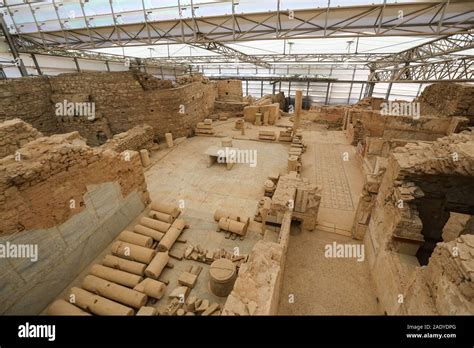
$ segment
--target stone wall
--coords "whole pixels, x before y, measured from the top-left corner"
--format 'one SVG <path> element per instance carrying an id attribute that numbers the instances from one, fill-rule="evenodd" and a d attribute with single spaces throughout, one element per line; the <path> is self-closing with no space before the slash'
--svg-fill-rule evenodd
<path id="1" fill-rule="evenodd" d="M 249 103 L 243 99 L 242 85 L 242 81 L 238 80 L 218 80 L 214 83 L 216 83 L 217 89 L 217 99 L 215 102 L 215 111 L 223 115 L 234 116 L 239 116 L 243 113 L 244 107 L 248 105 Z"/>
<path id="2" fill-rule="evenodd" d="M 57 121 L 54 116 L 54 108 L 51 102 L 51 89 L 49 77 L 26 77 L 23 78 L 0 80 L 0 122 L 9 119 L 19 118 L 28 123 L 40 131 L 45 134 L 52 134 L 56 132 L 57 128 Z"/>
<path id="3" fill-rule="evenodd" d="M 170 88 L 170 84 L 146 74 L 132 71 L 124 72 L 95 72 L 64 74 L 52 77 L 44 77 L 13 79 L 0 82 L 0 121 L 18 117 L 31 124 L 46 134 L 62 133 L 77 131 L 85 138 L 90 145 L 100 145 L 113 136 L 141 124 L 146 123 L 153 127 L 156 138 L 164 137 L 165 133 L 170 132 L 176 137 L 192 135 L 192 129 L 213 111 L 217 92 L 215 84 L 202 79 Z M 94 103 L 95 115 L 93 119 L 79 116 L 56 116 L 55 104 L 66 101 Z"/>
<path id="4" fill-rule="evenodd" d="M 348 106 L 336 105 L 332 106 L 322 105 L 316 105 L 311 107 L 310 111 L 302 113 L 302 119 L 324 124 L 334 128 L 339 128 L 342 126 L 345 114 Z"/>
<path id="5" fill-rule="evenodd" d="M 262 113 L 262 124 L 264 117 L 264 113 L 268 112 L 268 124 L 274 125 L 281 116 L 281 114 L 278 103 L 272 103 L 274 104 L 256 105 L 245 106 L 243 109 L 243 115 L 246 122 L 254 123 L 256 119 L 256 113 Z"/>
<path id="6" fill-rule="evenodd" d="M 387 164 L 387 159 L 397 147 L 402 147 L 408 144 L 429 144 L 433 141 L 462 130 L 467 125 L 467 119 L 460 117 L 443 118 L 422 116 L 418 120 L 411 117 L 401 116 L 383 115 L 378 111 L 349 108 L 344 121 L 346 136 L 352 145 L 358 145 L 358 153 L 361 159 L 365 174 L 364 194 L 363 199 L 359 200 L 357 211 L 352 230 L 352 236 L 357 239 L 363 239 L 368 223 L 368 219 Z"/>
<path id="7" fill-rule="evenodd" d="M 291 211 L 286 211 L 281 224 L 280 237 L 278 243 L 263 240 L 257 242 L 252 249 L 248 261 L 241 266 L 233 289 L 226 301 L 221 315 L 276 315 L 277 313 L 282 283 L 290 232 L 291 220 Z"/>
<path id="8" fill-rule="evenodd" d="M 173 82 L 170 80 L 162 80 L 154 77 L 154 76 L 138 71 L 134 71 L 136 77 L 138 81 L 144 90 L 162 89 L 166 89 L 173 88 Z"/>
<path id="9" fill-rule="evenodd" d="M 238 80 L 217 80 L 217 96 L 218 100 L 225 101 L 232 101 L 241 102 L 243 97 L 242 85 L 242 81 Z"/>
<path id="10" fill-rule="evenodd" d="M 301 229 L 313 230 L 316 223 L 321 198 L 320 193 L 320 187 L 310 183 L 306 178 L 301 178 L 295 171 L 279 177 L 276 189 L 271 200 L 271 207 L 266 222 L 281 224 L 278 242 L 269 241 L 265 239 L 258 241 L 252 249 L 248 261 L 241 266 L 233 290 L 227 299 L 222 312 L 225 315 L 273 315 L 277 314 L 289 240 L 292 219 L 302 221 Z M 294 202 L 292 209 L 288 208 L 288 202 Z"/>
<path id="11" fill-rule="evenodd" d="M 21 156 L 19 161 L 11 155 L 0 160 L 0 244 L 7 250 L 14 248 L 36 248 L 36 258 L 15 256 L 0 257 L 0 270 L 2 277 L 0 288 L 0 314 L 38 314 L 132 221 L 140 214 L 150 201 L 144 177 L 139 154 L 132 151 L 128 160 L 115 151 L 88 147 L 82 137 L 76 132 L 35 139 L 19 149 Z"/>
<path id="12" fill-rule="evenodd" d="M 474 211 L 474 135 L 470 132 L 464 132 L 439 139 L 433 142 L 409 144 L 395 149 L 390 156 L 375 199 L 359 207 L 355 218 L 358 223 L 366 222 L 366 230 L 364 238 L 370 267 L 376 286 L 377 295 L 382 306 L 388 314 L 433 314 L 464 313 L 467 307 L 455 298 L 459 291 L 449 291 L 451 297 L 443 299 L 443 310 L 437 305 L 420 305 L 424 300 L 423 296 L 417 297 L 418 291 L 410 291 L 410 287 L 421 289 L 441 281 L 440 272 L 429 281 L 415 275 L 415 271 L 423 275 L 417 268 L 423 260 L 428 269 L 433 268 L 436 262 L 430 266 L 431 262 L 436 259 L 437 251 L 436 243 L 440 242 L 444 224 L 449 217 L 449 211 L 472 215 Z M 412 305 L 404 307 L 397 299 L 401 295 L 410 293 L 413 298 L 407 299 Z M 461 287 L 461 283 L 454 281 L 450 286 Z M 468 258 L 472 263 L 473 253 Z"/>
<path id="13" fill-rule="evenodd" d="M 460 116 L 466 117 L 470 119 L 470 124 L 474 125 L 474 86 L 471 84 L 464 84 L 448 82 L 439 82 L 426 87 L 416 101 L 421 103 L 421 113 L 424 115 L 432 115 L 441 117 Z"/>
<path id="14" fill-rule="evenodd" d="M 380 110 L 381 108 L 382 103 L 384 102 L 384 98 L 371 97 L 367 97 L 362 99 L 354 105 L 354 107 L 359 108 L 371 110 Z"/>
<path id="15" fill-rule="evenodd" d="M 406 299 L 399 309 L 397 314 L 423 315 L 428 314 L 451 315 L 472 315 L 474 311 L 474 268 L 473 264 L 474 244 L 474 235 L 465 235 L 450 242 L 439 243 L 435 249 L 429 262 L 426 267 L 417 269 L 406 288 L 404 295 Z"/>
<path id="16" fill-rule="evenodd" d="M 89 94 L 96 105 L 96 110 L 98 117 L 93 123 L 98 122 L 101 118 L 105 118 L 111 134 L 124 132 L 137 125 L 145 123 L 153 127 L 156 137 L 164 137 L 164 134 L 170 132 L 175 137 L 190 136 L 196 124 L 204 119 L 213 111 L 216 94 L 215 86 L 205 81 L 199 81 L 167 89 L 152 89 L 153 85 L 148 86 L 149 90 L 144 90 L 140 82 L 134 73 L 128 72 L 121 72 L 117 73 L 88 73 L 59 75 L 51 80 L 52 89 L 55 95 L 67 93 Z M 92 134 L 88 137 L 84 133 L 80 134 L 91 140 L 98 127 L 93 127 Z"/>
<path id="17" fill-rule="evenodd" d="M 18 149 L 27 143 L 36 139 L 43 135 L 30 125 L 24 122 L 19 119 L 13 119 L 0 123 L 0 158 L 10 155 L 14 154 Z"/>
<path id="18" fill-rule="evenodd" d="M 0 159 L 0 235 L 13 233 L 25 230 L 51 228 L 66 221 L 76 214 L 85 209 L 84 195 L 89 185 L 110 182 L 118 182 L 120 186 L 124 197 L 134 191 L 138 193 L 143 203 L 147 203 L 149 199 L 138 152 L 130 157 L 130 161 L 123 160 L 120 154 L 111 150 L 95 149 L 88 147 L 78 133 L 72 133 L 40 138 L 27 144 L 19 150 L 21 156 L 19 161 L 12 155 Z M 71 200 L 74 200 L 74 208 L 71 208 Z"/>
<path id="19" fill-rule="evenodd" d="M 137 126 L 125 132 L 114 135 L 113 138 L 110 139 L 101 147 L 105 149 L 110 149 L 120 153 L 126 150 L 141 151 L 139 150 L 145 149 L 150 151 L 153 146 L 154 131 L 152 127 L 148 125 L 140 125 L 142 126 Z"/>
<path id="20" fill-rule="evenodd" d="M 373 110 L 366 110 L 354 108 L 349 108 L 344 121 L 344 129 L 348 129 L 351 124 L 354 126 L 359 120 L 363 126 L 365 136 L 378 137 L 386 139 L 410 139 L 431 141 L 450 134 L 459 131 L 467 125 L 467 119 L 460 117 L 455 117 L 443 119 L 436 117 L 421 117 L 417 119 L 410 116 L 404 116 L 382 115 L 379 111 Z"/>

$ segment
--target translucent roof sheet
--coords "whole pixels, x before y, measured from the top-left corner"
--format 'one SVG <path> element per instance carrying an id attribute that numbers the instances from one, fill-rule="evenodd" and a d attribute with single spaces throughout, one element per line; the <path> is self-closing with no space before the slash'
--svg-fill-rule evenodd
<path id="1" fill-rule="evenodd" d="M 266 40 L 245 42 L 241 43 L 227 43 L 226 45 L 249 55 L 258 54 L 280 54 L 285 53 L 290 54 L 333 53 L 355 53 L 356 45 L 356 39 L 339 38 L 333 38 L 329 39 L 310 39 L 288 40 L 276 40 L 270 41 Z M 145 46 L 109 48 L 94 50 L 100 52 L 118 54 L 123 54 L 138 57 L 159 57 L 164 57 L 168 56 L 168 51 L 171 56 L 185 56 L 196 55 L 196 56 L 217 55 L 218 54 L 188 45 L 178 44 L 162 45 Z M 433 38 L 419 37 L 391 37 L 389 42 L 384 38 L 359 38 L 357 53 L 395 53 L 424 43 L 433 40 Z"/>
<path id="2" fill-rule="evenodd" d="M 40 30 L 47 31 L 61 30 L 61 25 L 69 29 L 74 29 L 105 26 L 114 25 L 114 15 L 118 24 L 144 23 L 146 18 L 150 21 L 184 19 L 191 18 L 194 12 L 194 17 L 228 15 L 232 13 L 232 0 L 183 0 L 179 1 L 175 0 L 137 0 L 133 1 L 127 0 L 60 0 L 48 0 L 26 3 L 20 0 L 0 0 L 0 7 L 5 8 L 6 21 L 9 26 L 10 33 L 32 33 Z M 278 10 L 278 0 L 234 0 L 234 13 L 238 14 L 274 11 Z M 292 10 L 322 8 L 328 8 L 328 0 L 280 0 L 279 10 Z M 373 4 L 383 4 L 383 0 L 330 0 L 330 8 Z M 409 0 L 386 0 L 387 4 L 396 3 L 412 3 L 417 1 Z"/>
<path id="3" fill-rule="evenodd" d="M 395 18 L 400 4 L 444 4 L 441 0 L 286 0 L 108 0 L 45 0 L 34 2 L 27 2 L 20 0 L 0 0 L 0 9 L 12 34 L 23 35 L 32 42 L 62 49 L 90 49 L 94 47 L 106 47 L 94 51 L 139 57 L 193 56 L 214 56 L 219 54 L 207 50 L 175 42 L 192 42 L 200 29 L 207 34 L 206 39 L 218 41 L 222 39 L 225 45 L 248 55 L 275 54 L 354 53 L 396 53 L 432 40 L 435 36 L 418 36 L 434 34 L 432 26 L 438 22 L 432 19 L 441 14 L 440 8 L 433 18 L 434 7 L 418 16 L 412 26 L 423 26 L 423 31 L 412 31 L 412 27 L 397 28 L 397 24 L 390 19 L 387 26 L 396 28 L 392 35 L 412 35 L 402 36 L 378 37 L 377 23 L 380 7 L 375 10 L 362 8 L 354 19 L 348 20 L 356 11 L 356 6 L 367 5 L 397 4 L 388 18 Z M 282 40 L 275 31 L 277 16 L 273 16 L 273 25 L 267 23 L 264 14 L 278 10 L 283 11 L 309 9 L 323 9 L 314 15 L 311 11 L 300 11 L 307 16 L 295 23 L 286 20 L 276 31 L 286 29 L 285 35 L 290 39 Z M 230 16 L 232 14 L 252 14 L 259 21 L 256 25 L 246 17 L 238 23 L 240 39 L 234 40 L 231 21 L 221 23 L 223 17 L 211 24 L 214 16 Z M 474 2 L 453 2 L 448 6 L 456 13 L 455 20 L 460 22 L 468 16 L 472 22 L 472 9 Z M 158 22 L 155 36 L 147 35 L 144 23 Z M 326 37 L 325 19 L 332 37 L 316 39 L 307 37 Z M 193 28 L 191 19 L 197 20 L 206 17 L 197 27 Z M 256 39 L 253 31 L 269 31 Z M 117 30 L 116 26 L 130 24 L 128 30 Z M 325 15 L 328 5 L 334 17 Z M 371 11 L 371 17 L 365 18 L 362 13 Z M 126 38 L 134 37 L 121 44 L 121 36 Z M 310 24 L 313 15 L 319 20 Z M 352 31 L 345 28 L 353 25 Z M 156 45 L 147 45 L 156 40 Z M 318 31 L 318 35 L 313 35 L 313 31 Z M 181 34 L 185 29 L 188 34 Z M 186 25 L 182 24 L 187 19 Z"/>

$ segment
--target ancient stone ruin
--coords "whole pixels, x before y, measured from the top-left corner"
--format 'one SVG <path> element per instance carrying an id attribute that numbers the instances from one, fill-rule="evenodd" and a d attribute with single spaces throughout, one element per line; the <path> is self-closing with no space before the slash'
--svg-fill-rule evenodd
<path id="1" fill-rule="evenodd" d="M 474 315 L 474 178 L 473 87 L 445 82 L 426 87 L 415 101 L 421 105 L 420 113 L 408 117 L 389 110 L 383 98 L 364 98 L 352 105 L 314 105 L 303 110 L 303 92 L 297 89 L 294 101 L 281 92 L 256 98 L 244 95 L 242 81 L 232 79 L 213 81 L 200 74 L 179 76 L 175 81 L 161 79 L 133 70 L 122 72 L 89 72 L 4 80 L 0 82 L 0 263 L 3 279 L 0 294 L 1 314 L 182 316 L 352 314 L 362 315 Z M 439 96 L 450 95 L 448 103 Z"/>

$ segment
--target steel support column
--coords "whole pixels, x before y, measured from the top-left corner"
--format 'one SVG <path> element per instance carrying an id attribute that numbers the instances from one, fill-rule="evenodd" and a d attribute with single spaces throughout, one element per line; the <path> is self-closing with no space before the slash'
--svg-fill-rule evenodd
<path id="1" fill-rule="evenodd" d="M 393 83 L 389 83 L 386 94 L 385 99 L 388 103 L 390 95 Z"/>
<path id="2" fill-rule="evenodd" d="M 327 87 L 326 95 L 325 100 L 325 105 L 328 105 L 329 99 L 330 90 L 331 86 L 331 82 L 328 82 Z"/>
<path id="3" fill-rule="evenodd" d="M 80 72 L 81 72 L 81 71 L 78 60 L 75 56 L 74 59 L 74 61 L 76 68 L 77 71 Z"/>
<path id="4" fill-rule="evenodd" d="M 35 55 L 33 54 L 31 54 L 31 57 L 35 66 L 35 68 L 37 71 L 38 75 L 42 76 L 43 74 L 41 70 Z"/>
<path id="5" fill-rule="evenodd" d="M 15 63 L 17 66 L 22 76 L 28 76 L 28 73 L 26 68 L 20 56 L 16 45 L 9 32 L 2 13 L 0 13 L 0 26 L 4 37 L 5 37 L 11 53 L 14 58 Z"/>

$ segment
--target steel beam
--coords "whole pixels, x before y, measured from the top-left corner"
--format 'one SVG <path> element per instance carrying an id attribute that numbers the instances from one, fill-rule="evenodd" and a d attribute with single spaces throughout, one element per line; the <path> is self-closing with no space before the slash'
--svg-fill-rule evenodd
<path id="1" fill-rule="evenodd" d="M 330 63 L 336 65 L 368 65 L 368 62 L 381 59 L 385 59 L 386 62 L 395 65 L 406 63 L 398 57 L 389 58 L 393 53 L 327 53 L 325 54 L 285 54 L 250 55 L 253 59 L 257 59 L 267 64 L 271 64 L 273 69 L 279 65 L 290 64 L 307 64 Z M 220 55 L 218 56 L 215 55 L 211 56 L 185 56 L 163 57 L 152 58 L 162 62 L 166 62 L 170 64 L 190 64 L 200 66 L 206 66 L 230 64 L 235 64 L 235 60 L 232 56 Z M 451 54 L 448 54 L 437 57 L 440 59 L 446 60 L 458 57 L 458 55 Z M 353 67 L 348 68 L 352 69 Z"/>
<path id="2" fill-rule="evenodd" d="M 386 57 L 380 58 L 368 64 L 370 67 L 376 70 L 392 66 L 396 66 L 402 64 L 412 62 L 426 62 L 430 59 L 440 57 L 445 60 L 447 55 L 452 55 L 452 53 L 474 48 L 474 31 L 470 30 L 469 32 L 465 33 L 444 36 L 440 38 L 391 55 Z"/>
<path id="3" fill-rule="evenodd" d="M 248 76 L 226 75 L 222 75 L 218 76 L 207 76 L 212 80 L 225 80 L 232 79 L 244 81 L 268 81 L 272 83 L 281 81 L 292 82 L 337 82 L 350 83 L 350 80 L 340 80 L 333 78 L 304 77 L 300 77 L 276 76 Z M 356 82 L 362 83 L 367 81 L 353 81 Z"/>
<path id="4" fill-rule="evenodd" d="M 376 71 L 370 74 L 368 79 L 369 83 L 384 82 L 414 82 L 421 83 L 439 81 L 470 82 L 474 82 L 474 59 L 462 57 L 461 58 L 444 61 L 439 61 L 426 63 L 415 65 L 409 65 L 399 68 L 389 69 Z"/>
<path id="5" fill-rule="evenodd" d="M 107 54 L 88 51 L 67 50 L 59 49 L 50 49 L 46 50 L 42 48 L 28 47 L 29 48 L 24 48 L 17 52 L 20 54 L 27 54 L 42 55 L 60 57 L 75 58 L 108 62 L 115 62 L 125 64 L 128 59 L 132 65 L 136 59 L 135 57 L 111 54 Z M 158 67 L 171 68 L 177 67 L 184 70 L 188 67 L 183 64 L 168 62 L 167 60 L 163 61 L 156 58 L 151 59 L 147 58 L 146 59 L 142 59 L 143 63 L 150 67 Z"/>
<path id="6" fill-rule="evenodd" d="M 229 59 L 237 60 L 244 63 L 248 63 L 267 68 L 271 68 L 271 65 L 263 61 L 256 57 L 247 55 L 239 51 L 214 40 L 210 40 L 203 35 L 198 35 L 198 42 L 191 44 L 192 46 L 208 50 L 209 51 L 217 53 Z M 192 60 L 192 56 L 188 58 Z"/>
<path id="7" fill-rule="evenodd" d="M 474 2 L 470 0 L 451 0 L 447 7 L 446 0 L 428 0 L 397 3 L 386 3 L 325 7 L 319 8 L 297 9 L 291 12 L 295 15 L 291 16 L 277 9 L 272 9 L 266 12 L 242 13 L 232 12 L 229 2 L 229 13 L 221 15 L 181 16 L 179 18 L 131 23 L 112 23 L 102 26 L 91 26 L 85 19 L 81 28 L 66 28 L 59 30 L 43 30 L 39 32 L 34 30 L 11 33 L 15 37 L 20 37 L 34 44 L 50 47 L 65 47 L 67 43 L 63 35 L 66 31 L 70 47 L 74 49 L 85 49 L 95 47 L 110 47 L 118 45 L 132 45 L 166 44 L 170 42 L 189 43 L 197 43 L 195 28 L 210 41 L 224 42 L 285 39 L 298 39 L 360 36 L 364 37 L 381 36 L 430 36 L 449 35 L 468 31 L 474 24 L 472 14 L 474 10 Z M 132 18 L 143 12 L 141 8 L 134 11 L 121 11 L 120 15 Z M 107 14 L 94 16 L 96 24 L 111 17 Z M 28 5 L 14 5 L 28 11 Z M 119 42 L 119 33 L 124 33 L 125 37 Z M 399 11 L 403 11 L 404 15 L 403 19 L 399 19 Z M 150 25 L 155 29 L 149 33 L 147 29 Z M 162 8 L 149 8 L 149 10 L 164 10 Z M 32 27 L 27 23 L 23 23 L 25 28 Z M 41 7 L 43 3 L 39 2 L 35 5 Z M 50 21 L 58 22 L 53 17 Z M 175 5 L 171 10 L 176 11 Z"/>

